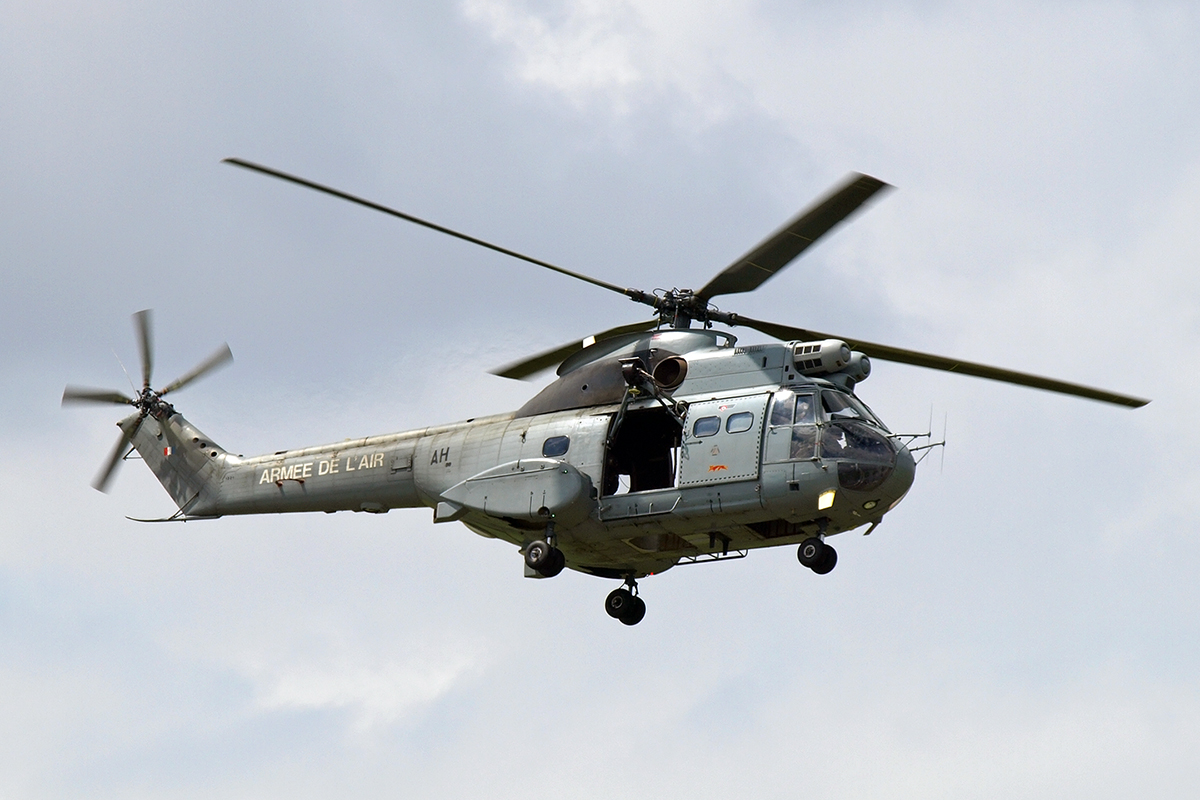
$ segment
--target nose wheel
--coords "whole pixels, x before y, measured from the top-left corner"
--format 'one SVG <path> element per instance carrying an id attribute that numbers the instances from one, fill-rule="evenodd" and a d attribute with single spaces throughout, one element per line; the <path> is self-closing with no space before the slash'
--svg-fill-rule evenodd
<path id="1" fill-rule="evenodd" d="M 805 540 L 800 544 L 797 554 L 798 559 L 801 564 L 811 569 L 814 573 L 823 575 L 833 570 L 837 562 L 837 554 L 835 550 L 818 537 L 812 537 Z"/>
<path id="2" fill-rule="evenodd" d="M 646 604 L 636 593 L 636 582 L 630 579 L 626 584 L 610 593 L 605 602 L 605 609 L 609 616 L 619 620 L 624 624 L 630 626 L 638 624 L 644 617 L 646 612 Z"/>

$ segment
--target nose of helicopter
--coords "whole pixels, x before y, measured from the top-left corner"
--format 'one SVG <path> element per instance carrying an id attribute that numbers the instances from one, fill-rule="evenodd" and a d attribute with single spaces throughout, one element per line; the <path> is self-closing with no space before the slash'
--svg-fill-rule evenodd
<path id="1" fill-rule="evenodd" d="M 910 451 L 902 444 L 896 443 L 896 457 L 894 469 L 881 488 L 883 494 L 888 498 L 888 510 L 900 501 L 910 489 L 915 479 L 915 472 L 916 462 Z"/>

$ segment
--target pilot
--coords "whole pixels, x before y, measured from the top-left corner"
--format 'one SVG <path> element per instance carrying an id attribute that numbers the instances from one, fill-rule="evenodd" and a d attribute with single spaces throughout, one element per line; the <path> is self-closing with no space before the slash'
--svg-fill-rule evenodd
<path id="1" fill-rule="evenodd" d="M 795 424 L 814 424 L 816 421 L 813 399 L 811 395 L 800 395 L 796 397 L 795 418 Z"/>

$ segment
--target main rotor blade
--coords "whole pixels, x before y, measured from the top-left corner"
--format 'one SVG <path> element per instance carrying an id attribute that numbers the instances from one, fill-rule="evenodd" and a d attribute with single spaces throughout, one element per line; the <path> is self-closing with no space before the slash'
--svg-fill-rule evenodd
<path id="1" fill-rule="evenodd" d="M 138 334 L 138 342 L 141 359 L 143 382 L 143 389 L 150 388 L 153 365 L 153 349 L 151 323 L 151 310 L 147 309 L 138 312 L 133 315 Z"/>
<path id="2" fill-rule="evenodd" d="M 128 432 L 121 426 L 121 434 L 105 465 L 92 481 L 91 486 L 100 492 L 105 492 L 118 465 L 123 458 L 132 439 L 143 421 L 140 417 L 135 425 Z"/>
<path id="3" fill-rule="evenodd" d="M 388 207 L 314 182 L 267 167 L 236 158 L 225 158 L 224 162 L 286 181 L 354 203 L 457 238 L 542 267 L 644 302 L 645 295 L 638 290 L 628 289 L 530 257 L 520 253 Z"/>
<path id="4" fill-rule="evenodd" d="M 706 301 L 718 295 L 747 292 L 755 289 L 785 267 L 801 253 L 880 191 L 891 186 L 873 177 L 853 172 L 840 186 L 789 221 L 720 273 L 698 292 L 697 296 Z"/>
<path id="5" fill-rule="evenodd" d="M 1150 400 L 1138 398 L 1049 378 L 966 361 L 883 345 L 850 338 L 746 318 L 739 315 L 735 324 L 750 327 L 782 340 L 815 341 L 825 339 L 839 339 L 846 342 L 851 348 L 873 358 L 983 378 L 1135 408 L 1146 405 Z"/>
<path id="6" fill-rule="evenodd" d="M 126 405 L 133 404 L 134 400 L 117 391 L 87 388 L 83 387 L 67 386 L 64 390 L 62 398 L 62 405 L 85 403 L 96 403 Z"/>
<path id="7" fill-rule="evenodd" d="M 220 348 L 189 372 L 169 384 L 159 392 L 160 396 L 172 391 L 177 390 L 213 370 L 233 360 L 233 356 L 228 344 L 223 344 Z"/>
<path id="8" fill-rule="evenodd" d="M 586 340 L 570 343 L 505 366 L 490 372 L 501 377 L 523 379 L 560 363 L 570 356 L 584 348 Z M 612 328 L 597 334 L 589 338 L 594 342 L 629 333 L 651 330 L 659 323 L 656 319 Z"/>

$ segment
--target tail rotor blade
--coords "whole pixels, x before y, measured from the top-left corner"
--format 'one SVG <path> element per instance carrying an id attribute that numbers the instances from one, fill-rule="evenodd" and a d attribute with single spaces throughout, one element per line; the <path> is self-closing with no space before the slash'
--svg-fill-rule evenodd
<path id="1" fill-rule="evenodd" d="M 96 389 L 91 389 L 83 387 L 67 386 L 64 390 L 62 398 L 62 405 L 92 403 L 126 405 L 133 404 L 134 400 L 117 391 Z"/>
<path id="2" fill-rule="evenodd" d="M 143 382 L 143 389 L 150 389 L 153 366 L 153 352 L 151 310 L 147 309 L 138 312 L 133 315 L 138 335 L 138 342 L 141 358 Z"/>
<path id="3" fill-rule="evenodd" d="M 223 344 L 220 348 L 189 372 L 169 384 L 158 393 L 164 395 L 169 392 L 177 390 L 208 373 L 233 360 L 233 356 L 228 344 Z"/>
<path id="4" fill-rule="evenodd" d="M 116 469 L 125 454 L 133 436 L 141 425 L 141 418 L 128 431 L 123 427 L 121 428 L 122 432 L 105 465 L 92 482 L 92 487 L 101 492 L 107 492 L 107 488 Z"/>

